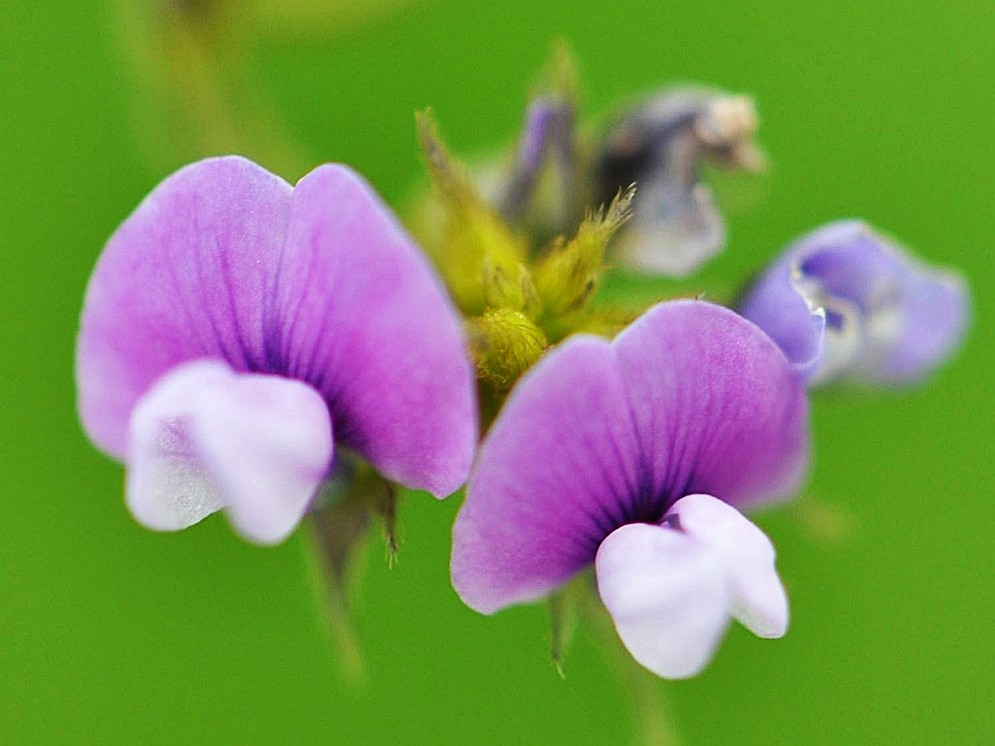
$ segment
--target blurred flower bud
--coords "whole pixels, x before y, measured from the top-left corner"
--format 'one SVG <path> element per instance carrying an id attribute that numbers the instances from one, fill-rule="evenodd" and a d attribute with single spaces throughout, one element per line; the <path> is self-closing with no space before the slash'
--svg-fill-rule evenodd
<path id="1" fill-rule="evenodd" d="M 608 130 L 596 155 L 595 178 L 600 199 L 606 201 L 619 190 L 635 182 L 640 190 L 633 211 L 633 219 L 619 237 L 616 252 L 622 262 L 644 271 L 683 277 L 722 249 L 726 238 L 723 220 L 714 206 L 710 189 L 700 181 L 700 165 L 707 160 L 723 167 L 756 170 L 764 168 L 764 157 L 752 140 L 757 127 L 757 116 L 750 97 L 694 88 L 681 88 L 664 92 L 623 113 Z"/>

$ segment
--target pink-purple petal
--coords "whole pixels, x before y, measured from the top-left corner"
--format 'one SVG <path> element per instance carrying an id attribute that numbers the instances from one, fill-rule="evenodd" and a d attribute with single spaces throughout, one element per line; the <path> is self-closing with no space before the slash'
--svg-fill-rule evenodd
<path id="1" fill-rule="evenodd" d="M 291 192 L 289 184 L 242 157 L 224 157 L 197 162 L 168 177 L 149 195 L 109 240 L 91 277 L 85 299 L 77 348 L 78 407 L 84 428 L 95 443 L 112 456 L 124 459 L 131 410 L 153 382 L 169 369 L 186 361 L 207 357 L 226 360 L 236 371 L 263 368 L 265 298 L 273 291 L 274 270 L 285 235 Z"/>
<path id="2" fill-rule="evenodd" d="M 625 521 L 631 494 L 638 490 L 637 450 L 629 420 L 628 406 L 606 340 L 578 335 L 554 350 L 519 381 L 485 440 L 467 489 L 467 498 L 454 527 L 452 574 L 454 587 L 467 605 L 486 614 L 508 605 L 541 597 L 591 562 L 602 539 Z"/>
<path id="3" fill-rule="evenodd" d="M 657 305 L 611 343 L 584 335 L 567 340 L 517 383 L 482 447 L 454 531 L 452 568 L 454 585 L 466 604 L 486 614 L 514 603 L 540 598 L 592 561 L 602 540 L 622 525 L 638 522 L 659 523 L 676 500 L 690 492 L 708 492 L 738 505 L 786 496 L 798 486 L 808 460 L 807 405 L 802 387 L 783 354 L 757 327 L 727 309 L 697 301 L 679 301 Z"/>
<path id="4" fill-rule="evenodd" d="M 456 313 L 419 249 L 364 180 L 346 167 L 328 164 L 306 175 L 295 188 L 276 304 L 280 312 L 270 331 L 274 354 L 289 375 L 309 382 L 323 393 L 331 409 L 338 441 L 358 451 L 388 477 L 443 497 L 459 488 L 470 469 L 476 437 L 476 408 L 473 375 Z"/>
<path id="5" fill-rule="evenodd" d="M 710 494 L 739 507 L 789 497 L 798 487 L 808 464 L 807 402 L 804 391 L 783 354 L 760 329 L 728 309 L 700 301 L 677 301 L 658 305 L 639 318 L 611 344 L 629 401 L 643 460 L 649 503 L 631 517 L 658 523 L 672 503 L 683 495 L 698 492 Z"/>
<path id="6" fill-rule="evenodd" d="M 201 161 L 177 172 L 157 187 L 110 239 L 89 283 L 77 346 L 78 407 L 85 430 L 102 449 L 121 460 L 127 456 L 128 423 L 133 408 L 158 378 L 183 363 L 208 357 L 226 362 L 235 372 L 277 375 L 302 381 L 321 394 L 335 424 L 337 440 L 365 456 L 388 477 L 443 497 L 458 488 L 468 474 L 477 435 L 473 375 L 456 313 L 417 247 L 366 183 L 344 166 L 323 166 L 305 177 L 295 189 L 245 158 L 227 157 Z"/>

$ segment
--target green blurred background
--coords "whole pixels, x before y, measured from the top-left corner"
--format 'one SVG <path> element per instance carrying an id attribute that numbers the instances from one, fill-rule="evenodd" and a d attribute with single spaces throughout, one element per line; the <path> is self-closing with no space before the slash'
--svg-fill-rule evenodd
<path id="1" fill-rule="evenodd" d="M 822 3 L 590 2 L 586 0 L 394 3 L 374 17 L 332 9 L 308 18 L 305 3 L 255 1 L 239 47 L 218 46 L 244 77 L 228 85 L 237 116 L 230 132 L 214 132 L 292 180 L 319 160 L 344 160 L 364 172 L 389 200 L 399 203 L 419 176 L 412 112 L 432 104 L 454 149 L 472 153 L 502 144 L 519 125 L 527 89 L 555 37 L 570 41 L 581 66 L 587 112 L 603 113 L 613 102 L 670 81 L 695 80 L 756 95 L 772 168 L 765 178 L 724 176 L 716 184 L 729 221 L 732 243 L 700 279 L 702 286 L 730 284 L 768 258 L 789 239 L 826 219 L 864 215 L 932 260 L 963 268 L 974 290 L 975 327 L 961 355 L 924 388 L 899 395 L 823 394 L 814 403 L 816 461 L 806 504 L 759 517 L 777 546 L 793 606 L 793 627 L 784 641 L 762 642 L 735 628 L 709 670 L 697 680 L 659 684 L 686 744 L 995 743 L 993 688 L 993 453 L 992 252 L 995 91 L 995 6 L 986 1 Z M 122 470 L 88 446 L 74 417 L 73 343 L 84 284 L 104 241 L 160 177 L 218 141 L 191 139 L 179 123 L 156 129 L 163 69 L 191 87 L 189 105 L 211 107 L 211 85 L 182 67 L 182 47 L 148 35 L 148 11 L 168 3 L 5 3 L 0 24 L 0 245 L 3 249 L 0 475 L 0 744 L 274 743 L 385 744 L 625 744 L 631 740 L 631 698 L 591 632 L 579 630 L 562 681 L 547 661 L 546 612 L 525 606 L 485 619 L 462 606 L 447 582 L 449 527 L 459 503 L 413 495 L 402 504 L 403 544 L 400 565 L 388 571 L 378 544 L 368 553 L 356 606 L 356 626 L 367 654 L 366 685 L 345 685 L 316 615 L 299 536 L 268 551 L 240 542 L 220 516 L 179 535 L 158 535 L 137 527 L 121 503 Z M 268 121 L 263 135 L 245 133 L 261 117 Z"/>

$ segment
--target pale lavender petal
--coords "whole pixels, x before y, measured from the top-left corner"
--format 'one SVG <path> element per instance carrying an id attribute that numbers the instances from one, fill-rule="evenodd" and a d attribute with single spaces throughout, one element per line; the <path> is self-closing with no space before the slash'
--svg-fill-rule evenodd
<path id="1" fill-rule="evenodd" d="M 607 204 L 617 192 L 635 183 L 637 188 L 632 217 L 614 242 L 616 256 L 626 264 L 643 271 L 678 276 L 685 276 L 722 249 L 727 238 L 724 222 L 714 204 L 711 191 L 700 179 L 701 164 L 707 160 L 728 167 L 761 168 L 763 157 L 752 141 L 758 119 L 750 98 L 697 88 L 678 88 L 658 94 L 623 113 L 609 129 L 598 148 L 595 158 L 595 174 L 600 200 Z"/>
<path id="2" fill-rule="evenodd" d="M 965 281 L 956 273 L 927 267 L 907 256 L 901 283 L 902 291 L 899 314 L 901 330 L 894 338 L 879 366 L 872 370 L 860 370 L 858 374 L 861 380 L 876 383 L 909 383 L 921 380 L 952 355 L 961 344 L 970 320 L 970 295 Z"/>
<path id="3" fill-rule="evenodd" d="M 591 562 L 603 538 L 625 522 L 631 495 L 639 491 L 637 452 L 630 423 L 628 405 L 606 340 L 578 335 L 551 352 L 519 381 L 485 440 L 467 489 L 467 499 L 455 523 L 452 567 L 453 585 L 466 604 L 484 614 L 508 605 L 541 597 Z"/>
<path id="4" fill-rule="evenodd" d="M 815 279 L 832 296 L 847 299 L 865 314 L 890 301 L 897 288 L 895 278 L 901 268 L 904 258 L 883 248 L 883 241 L 862 221 L 845 220 L 831 223 L 816 230 L 801 239 L 797 244 L 794 264 L 802 277 Z"/>
<path id="5" fill-rule="evenodd" d="M 337 441 L 358 451 L 388 477 L 443 497 L 457 489 L 468 475 L 476 440 L 476 410 L 473 376 L 458 317 L 420 251 L 364 180 L 344 166 L 328 165 L 309 173 L 296 186 L 275 304 L 279 311 L 269 337 L 273 354 L 286 374 L 309 382 L 323 394 L 331 409 Z"/>
<path id="6" fill-rule="evenodd" d="M 273 376 L 235 374 L 226 364 L 212 360 L 199 360 L 177 366 L 155 383 L 135 408 L 130 422 L 126 502 L 138 521 L 155 530 L 180 530 L 223 508 L 240 534 L 264 545 L 280 542 L 292 531 L 306 511 L 317 488 L 328 471 L 332 456 L 332 432 L 327 410 L 319 394 L 304 383 Z"/>
<path id="7" fill-rule="evenodd" d="M 245 158 L 227 157 L 197 162 L 168 177 L 143 202 L 108 241 L 88 285 L 78 338 L 76 371 L 80 417 L 87 434 L 101 449 L 120 459 L 125 458 L 130 412 L 155 379 L 181 362 L 207 357 L 225 360 L 236 370 L 264 369 L 264 299 L 272 290 L 275 263 L 284 239 L 292 187 Z"/>
<path id="8" fill-rule="evenodd" d="M 624 384 L 643 458 L 642 487 L 629 509 L 630 519 L 658 523 L 676 499 L 691 493 L 708 493 L 740 507 L 790 496 L 797 489 L 808 464 L 807 400 L 802 386 L 782 352 L 760 329 L 728 309 L 700 301 L 676 301 L 655 306 L 618 336 L 612 346 Z"/>
<path id="9" fill-rule="evenodd" d="M 760 278 L 751 287 L 740 306 L 741 314 L 764 330 L 786 355 L 800 376 L 807 378 L 818 369 L 823 360 L 826 313 L 823 307 L 807 300 L 796 288 L 794 279 L 798 274 L 791 261 L 782 260 L 776 263 Z"/>
<path id="10" fill-rule="evenodd" d="M 767 638 L 783 637 L 787 629 L 789 615 L 786 594 L 774 567 L 775 552 L 771 543 L 761 530 L 730 505 L 709 495 L 696 494 L 684 497 L 676 502 L 668 516 L 685 534 L 708 549 L 721 564 L 730 595 L 730 613 L 756 635 Z"/>
<path id="11" fill-rule="evenodd" d="M 924 265 L 860 221 L 846 220 L 826 225 L 797 240 L 746 294 L 740 311 L 764 329 L 779 344 L 811 386 L 839 379 L 878 384 L 913 382 L 926 376 L 957 348 L 966 328 L 969 313 L 967 288 L 957 274 Z"/>
<path id="12" fill-rule="evenodd" d="M 630 524 L 620 528 L 605 539 L 597 553 L 596 570 L 599 594 L 614 623 L 621 639 L 636 661 L 658 675 L 668 678 L 687 678 L 700 672 L 712 657 L 729 623 L 729 597 L 724 569 L 718 556 L 693 538 L 669 527 L 644 524 Z"/>

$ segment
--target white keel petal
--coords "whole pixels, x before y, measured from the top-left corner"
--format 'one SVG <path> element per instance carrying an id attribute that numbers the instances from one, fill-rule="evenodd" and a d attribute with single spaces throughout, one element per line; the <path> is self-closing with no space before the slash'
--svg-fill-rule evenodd
<path id="1" fill-rule="evenodd" d="M 181 530 L 224 507 L 237 531 L 248 539 L 265 544 L 277 543 L 290 534 L 308 508 L 312 496 L 329 468 L 333 451 L 331 424 L 326 404 L 315 390 L 298 381 L 272 376 L 234 373 L 228 366 L 218 361 L 200 360 L 178 366 L 162 377 L 141 399 L 131 417 L 126 502 L 139 523 L 156 530 Z"/>
<path id="2" fill-rule="evenodd" d="M 676 502 L 667 515 L 678 516 L 680 527 L 688 536 L 712 552 L 722 565 L 730 591 L 730 613 L 753 633 L 763 638 L 777 638 L 786 634 L 789 618 L 787 598 L 775 568 L 775 549 L 764 533 L 737 510 L 723 501 L 708 495 L 698 494 L 687 496 Z"/>
<path id="3" fill-rule="evenodd" d="M 127 461 L 126 503 L 138 522 L 153 530 L 174 531 L 189 527 L 224 506 L 224 499 L 218 486 L 204 467 L 196 444 L 191 437 L 190 428 L 197 411 L 203 390 L 228 381 L 233 375 L 228 367 L 220 362 L 201 360 L 177 367 L 158 380 L 139 401 L 131 415 Z"/>
<path id="4" fill-rule="evenodd" d="M 315 492 L 328 470 L 332 456 L 332 429 L 327 407 L 314 389 L 299 381 L 271 376 L 240 375 L 228 386 L 220 388 L 204 401 L 192 428 L 205 464 L 227 496 L 226 507 L 229 518 L 238 532 L 250 540 L 264 544 L 277 544 L 290 534 L 308 509 Z"/>
<path id="5" fill-rule="evenodd" d="M 713 554 L 680 531 L 665 526 L 630 524 L 617 529 L 601 544 L 595 561 L 599 592 L 625 646 L 639 663 L 660 676 L 675 679 L 691 677 L 699 673 L 709 662 L 727 627 L 729 598 L 723 569 Z"/>

